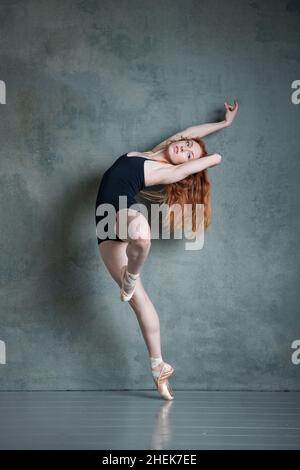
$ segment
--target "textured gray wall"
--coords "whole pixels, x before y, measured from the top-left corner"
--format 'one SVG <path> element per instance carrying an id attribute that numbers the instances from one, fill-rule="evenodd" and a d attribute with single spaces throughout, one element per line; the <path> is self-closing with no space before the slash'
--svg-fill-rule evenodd
<path id="1" fill-rule="evenodd" d="M 95 234 L 94 207 L 97 188 L 104 170 L 121 154 L 130 150 L 146 150 L 172 133 L 190 125 L 223 118 L 223 101 L 238 98 L 240 105 L 239 115 L 233 127 L 206 138 L 209 151 L 223 154 L 222 164 L 209 171 L 212 184 L 213 224 L 206 234 L 204 248 L 196 252 L 184 250 L 184 241 L 154 241 L 142 278 L 161 318 L 163 355 L 176 369 L 172 382 L 173 388 L 285 390 L 300 389 L 300 367 L 291 362 L 291 341 L 300 338 L 299 301 L 299 137 L 300 107 L 291 103 L 291 82 L 300 78 L 299 1 L 183 0 L 144 1 L 48 0 L 24 1 L 0 1 L 1 78 L 7 85 L 7 103 L 0 106 L 1 172 L 1 322 L 0 339 L 6 342 L 7 363 L 0 366 L 1 389 L 66 389 L 153 388 L 147 353 L 136 318 L 129 305 L 120 302 L 118 288 L 105 269 L 99 256 Z"/>

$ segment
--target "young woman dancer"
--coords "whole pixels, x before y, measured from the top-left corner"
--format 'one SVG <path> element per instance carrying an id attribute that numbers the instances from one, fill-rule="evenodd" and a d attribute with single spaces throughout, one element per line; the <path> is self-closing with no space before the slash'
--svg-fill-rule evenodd
<path id="1" fill-rule="evenodd" d="M 172 366 L 164 361 L 161 354 L 160 322 L 155 308 L 143 286 L 140 275 L 151 246 L 151 230 L 146 218 L 141 212 L 129 207 L 136 202 L 134 196 L 140 192 L 150 199 L 170 205 L 174 204 L 197 203 L 204 205 L 204 228 L 208 227 L 211 218 L 210 199 L 210 186 L 207 169 L 220 163 L 222 157 L 216 153 L 208 155 L 202 137 L 227 127 L 231 124 L 238 110 L 238 104 L 235 99 L 233 106 L 225 102 L 225 116 L 224 121 L 193 126 L 173 135 L 157 145 L 151 151 L 139 152 L 134 151 L 121 155 L 103 175 L 98 192 L 95 211 L 96 226 L 107 216 L 97 211 L 102 204 L 109 203 L 116 209 L 116 215 L 114 222 L 114 236 L 100 236 L 98 230 L 96 230 L 100 255 L 108 271 L 120 288 L 120 297 L 122 301 L 128 301 L 137 318 L 148 350 L 153 380 L 160 395 L 167 400 L 173 400 L 174 394 L 168 380 L 174 370 Z M 120 237 L 120 219 L 122 211 L 126 224 L 126 236 Z M 147 191 L 145 187 L 163 184 L 163 193 Z M 127 196 L 127 207 L 119 209 L 119 200 L 120 195 Z"/>

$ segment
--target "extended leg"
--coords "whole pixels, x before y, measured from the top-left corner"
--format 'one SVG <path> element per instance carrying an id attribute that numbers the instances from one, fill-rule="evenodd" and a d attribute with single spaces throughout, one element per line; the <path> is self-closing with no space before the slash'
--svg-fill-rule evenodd
<path id="1" fill-rule="evenodd" d="M 140 276 L 136 282 L 136 286 L 134 294 L 129 303 L 136 315 L 150 356 L 156 357 L 161 356 L 160 321 L 156 309 L 145 291 Z M 128 263 L 126 251 L 127 245 L 125 242 L 118 242 L 107 240 L 99 245 L 99 249 L 101 257 L 107 269 L 117 284 L 121 287 L 121 267 Z"/>
<path id="2" fill-rule="evenodd" d="M 152 374 L 158 390 L 161 396 L 168 400 L 173 399 L 173 393 L 168 381 L 168 377 L 173 372 L 173 368 L 162 360 L 161 353 L 160 323 L 158 315 L 154 306 L 144 289 L 143 285 L 140 278 L 137 278 L 136 285 L 134 293 L 129 303 L 136 315 L 144 339 L 147 347 L 150 361 Z M 121 267 L 127 263 L 126 247 L 126 243 L 122 242 L 116 242 L 108 240 L 99 245 L 100 253 L 106 267 L 118 285 L 121 286 L 122 282 L 120 273 Z M 158 358 L 157 362 L 150 359 L 152 358 Z"/>

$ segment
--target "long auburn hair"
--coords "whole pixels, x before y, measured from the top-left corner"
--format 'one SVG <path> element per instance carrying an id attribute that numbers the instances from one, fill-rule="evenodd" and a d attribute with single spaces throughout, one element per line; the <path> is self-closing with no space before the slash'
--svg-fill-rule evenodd
<path id="1" fill-rule="evenodd" d="M 208 170 L 205 169 L 197 173 L 192 174 L 185 178 L 177 182 L 163 185 L 162 190 L 141 190 L 140 194 L 146 198 L 159 204 L 163 203 L 167 205 L 167 212 L 165 222 L 167 222 L 171 232 L 179 228 L 182 230 L 183 224 L 186 228 L 186 223 L 190 224 L 190 213 L 186 214 L 184 210 L 184 204 L 191 204 L 192 212 L 192 229 L 194 235 L 198 233 L 199 227 L 202 222 L 205 231 L 211 223 L 211 204 L 210 183 L 208 175 Z M 195 141 L 200 145 L 202 152 L 201 158 L 208 155 L 204 141 L 200 138 L 194 136 L 191 140 Z M 159 151 L 166 150 L 169 145 L 174 142 L 187 139 L 180 136 L 180 138 L 171 140 L 167 140 L 165 146 L 159 148 Z M 200 221 L 196 219 L 196 204 L 203 204 L 201 214 L 202 218 Z M 176 206 L 172 209 L 172 204 L 178 204 L 180 208 L 179 214 L 176 210 Z M 196 226 L 196 221 L 199 224 Z M 197 216 L 200 215 L 198 211 Z"/>

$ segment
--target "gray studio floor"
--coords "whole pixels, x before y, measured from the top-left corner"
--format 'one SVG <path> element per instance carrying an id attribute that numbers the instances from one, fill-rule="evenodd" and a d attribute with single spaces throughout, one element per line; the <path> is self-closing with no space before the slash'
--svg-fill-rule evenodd
<path id="1" fill-rule="evenodd" d="M 107 391 L 59 392 L 0 392 L 0 449 L 196 449 L 300 449 L 300 392 L 221 392 L 175 391 L 176 395 L 173 402 L 168 402 L 159 398 L 156 391 Z"/>

